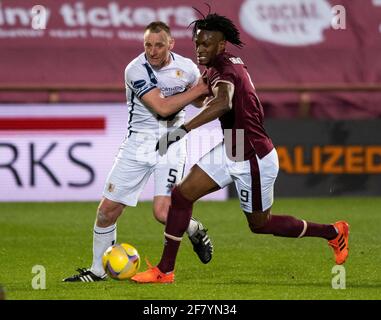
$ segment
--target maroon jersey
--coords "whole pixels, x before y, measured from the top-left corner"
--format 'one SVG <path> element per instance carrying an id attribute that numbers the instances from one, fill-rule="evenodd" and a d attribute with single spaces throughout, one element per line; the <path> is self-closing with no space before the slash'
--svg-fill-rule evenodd
<path id="1" fill-rule="evenodd" d="M 232 109 L 219 118 L 223 130 L 232 129 L 232 144 L 230 153 L 227 149 L 227 153 L 235 156 L 236 150 L 236 129 L 244 129 L 244 160 L 248 160 L 256 155 L 261 158 L 268 154 L 273 148 L 272 142 L 265 130 L 263 124 L 264 115 L 263 108 L 256 94 L 254 86 L 247 71 L 247 67 L 243 63 L 241 59 L 230 54 L 225 52 L 216 57 L 214 65 L 207 70 L 207 76 L 211 89 L 219 81 L 231 82 L 234 86 L 234 94 L 232 102 Z M 227 148 L 230 147 L 226 144 Z"/>

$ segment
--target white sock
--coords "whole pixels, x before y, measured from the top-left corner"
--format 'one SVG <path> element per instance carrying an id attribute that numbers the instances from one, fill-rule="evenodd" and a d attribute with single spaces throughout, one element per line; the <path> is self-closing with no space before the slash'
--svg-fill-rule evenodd
<path id="1" fill-rule="evenodd" d="M 199 226 L 198 222 L 192 218 L 191 219 L 189 225 L 186 231 L 189 236 L 191 236 L 198 230 L 198 226 Z"/>
<path id="2" fill-rule="evenodd" d="M 104 228 L 94 225 L 93 238 L 93 260 L 92 265 L 90 269 L 95 275 L 100 276 L 104 275 L 105 272 L 102 263 L 102 258 L 103 254 L 109 246 L 115 244 L 116 240 L 116 224 Z"/>

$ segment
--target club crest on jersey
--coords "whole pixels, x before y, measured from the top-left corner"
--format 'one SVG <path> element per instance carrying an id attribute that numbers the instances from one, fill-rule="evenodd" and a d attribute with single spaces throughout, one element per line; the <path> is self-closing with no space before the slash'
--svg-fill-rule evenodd
<path id="1" fill-rule="evenodd" d="M 144 80 L 139 80 L 135 81 L 131 81 L 132 86 L 136 89 L 142 88 L 146 83 L 146 81 Z"/>
<path id="2" fill-rule="evenodd" d="M 178 78 L 182 78 L 183 76 L 183 71 L 181 70 L 176 70 L 176 77 Z"/>
<path id="3" fill-rule="evenodd" d="M 109 183 L 108 186 L 108 192 L 112 193 L 112 191 L 113 193 L 115 189 L 115 185 L 111 183 Z"/>

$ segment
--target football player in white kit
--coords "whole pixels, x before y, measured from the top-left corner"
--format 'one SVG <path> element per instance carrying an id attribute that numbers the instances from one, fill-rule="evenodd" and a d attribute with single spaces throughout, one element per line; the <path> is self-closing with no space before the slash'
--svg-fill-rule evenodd
<path id="1" fill-rule="evenodd" d="M 93 233 L 93 260 L 91 268 L 77 269 L 78 273 L 63 280 L 67 282 L 91 282 L 104 280 L 106 275 L 102 265 L 102 255 L 107 248 L 116 242 L 116 222 L 126 206 L 136 206 L 140 195 L 149 178 L 153 173 L 155 186 L 153 205 L 154 216 L 160 223 L 165 224 L 170 204 L 170 196 L 172 188 L 179 182 L 184 173 L 186 154 L 186 141 L 181 141 L 165 155 L 161 156 L 155 149 L 158 138 L 166 131 L 181 126 L 184 122 L 185 111 L 182 109 L 190 103 L 200 106 L 204 96 L 208 93 L 208 87 L 200 77 L 199 68 L 190 60 L 172 52 L 174 41 L 171 36 L 169 27 L 164 22 L 152 22 L 145 28 L 144 37 L 144 52 L 128 64 L 125 71 L 125 80 L 129 113 L 128 132 L 106 181 L 102 199 L 99 205 Z M 191 219 L 187 231 L 195 252 L 203 263 L 207 263 L 212 259 L 213 246 L 202 224 L 195 219 Z"/>

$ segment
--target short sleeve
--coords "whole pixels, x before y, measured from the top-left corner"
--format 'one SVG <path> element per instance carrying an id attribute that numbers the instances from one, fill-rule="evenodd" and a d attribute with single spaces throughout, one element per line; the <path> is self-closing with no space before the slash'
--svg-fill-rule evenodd
<path id="1" fill-rule="evenodd" d="M 125 71 L 125 85 L 135 93 L 138 98 L 142 98 L 145 94 L 157 87 L 157 82 L 154 75 L 149 73 L 147 69 L 144 65 L 138 66 L 140 65 L 128 65 Z"/>
<path id="2" fill-rule="evenodd" d="M 234 74 L 232 74 L 228 69 L 224 69 L 220 71 L 214 70 L 211 72 L 210 72 L 208 77 L 211 88 L 212 88 L 219 82 L 228 82 L 233 84 L 234 86 L 235 80 Z"/>

